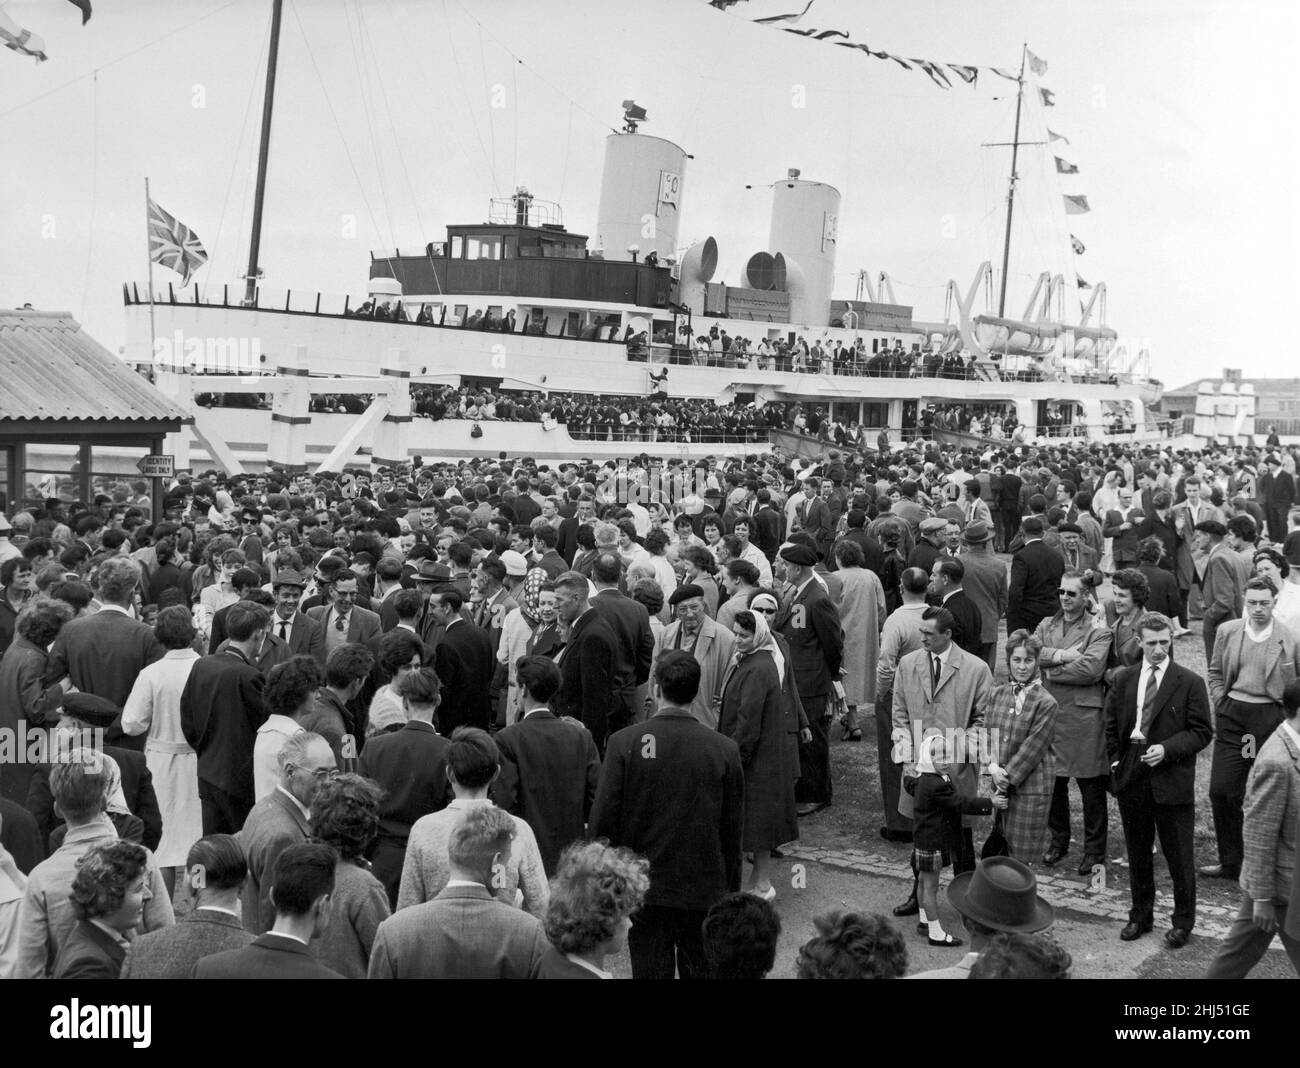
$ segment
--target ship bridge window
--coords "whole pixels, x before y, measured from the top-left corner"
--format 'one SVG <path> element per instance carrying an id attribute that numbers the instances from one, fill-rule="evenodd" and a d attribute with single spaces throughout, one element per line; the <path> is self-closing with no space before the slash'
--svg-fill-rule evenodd
<path id="1" fill-rule="evenodd" d="M 502 240 L 500 236 L 474 237 L 467 237 L 467 259 L 501 259 Z"/>
<path id="2" fill-rule="evenodd" d="M 464 254 L 464 238 L 460 235 L 456 235 L 451 238 L 451 258 L 458 259 L 463 258 Z"/>

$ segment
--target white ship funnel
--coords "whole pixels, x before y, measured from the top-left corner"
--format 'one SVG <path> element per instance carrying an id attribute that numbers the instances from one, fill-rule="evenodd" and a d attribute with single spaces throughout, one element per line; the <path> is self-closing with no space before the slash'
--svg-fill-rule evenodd
<path id="1" fill-rule="evenodd" d="M 840 193 L 831 185 L 799 179 L 797 171 L 791 171 L 789 178 L 774 183 L 769 248 L 784 254 L 790 276 L 787 280 L 791 295 L 791 317 L 793 321 L 822 327 L 829 323 L 834 278 Z M 796 297 L 793 276 L 796 266 L 803 276 L 804 292 Z"/>
<path id="2" fill-rule="evenodd" d="M 649 252 L 656 252 L 662 261 L 674 256 L 677 244 L 686 153 L 678 145 L 660 138 L 634 133 L 618 133 L 607 136 L 595 244 L 604 249 L 606 259 L 617 260 L 643 259 Z"/>
<path id="3" fill-rule="evenodd" d="M 693 314 L 703 314 L 705 305 L 705 285 L 712 280 L 718 264 L 718 250 L 716 240 L 711 236 L 692 245 L 683 256 L 679 267 L 678 302 L 690 308 Z"/>

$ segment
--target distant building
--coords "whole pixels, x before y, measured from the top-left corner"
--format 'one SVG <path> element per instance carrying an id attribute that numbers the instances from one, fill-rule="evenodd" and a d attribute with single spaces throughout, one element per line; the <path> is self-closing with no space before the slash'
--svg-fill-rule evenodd
<path id="1" fill-rule="evenodd" d="M 1275 426 L 1280 436 L 1300 436 L 1300 377 L 1279 378 L 1245 377 L 1237 369 L 1226 369 L 1220 378 L 1207 377 L 1194 380 L 1179 388 L 1166 390 L 1159 405 L 1161 416 L 1176 420 L 1183 417 L 1190 419 L 1196 412 L 1196 402 L 1203 383 L 1208 383 L 1216 393 L 1224 382 L 1234 382 L 1239 393 L 1246 384 L 1252 387 L 1256 400 L 1256 411 L 1254 432 L 1258 435 L 1267 435 L 1269 426 Z"/>

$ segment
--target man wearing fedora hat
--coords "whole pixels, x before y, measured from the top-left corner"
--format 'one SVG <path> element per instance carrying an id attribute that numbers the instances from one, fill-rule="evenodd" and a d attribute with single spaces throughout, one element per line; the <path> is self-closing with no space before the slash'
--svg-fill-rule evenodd
<path id="1" fill-rule="evenodd" d="M 996 651 L 1000 621 L 1006 612 L 1008 601 L 1008 567 L 993 552 L 993 540 L 995 536 L 990 524 L 978 521 L 967 524 L 962 533 L 959 558 L 965 568 L 963 587 L 967 596 L 979 611 L 981 622 L 979 654 L 993 673 L 996 667 Z"/>
<path id="2" fill-rule="evenodd" d="M 289 569 L 284 569 L 277 572 L 271 587 L 276 601 L 271 620 L 271 634 L 287 644 L 291 655 L 310 655 L 323 668 L 325 660 L 324 632 L 318 623 L 298 607 L 308 582 L 304 575 Z"/>
<path id="3" fill-rule="evenodd" d="M 948 887 L 947 895 L 950 904 L 959 913 L 970 936 L 971 949 L 957 965 L 914 974 L 908 979 L 966 979 L 991 937 L 1004 932 L 1030 934 L 1044 930 L 1055 921 L 1054 908 L 1038 895 L 1036 878 L 1032 870 L 1021 861 L 1003 856 L 979 861 L 974 870 L 956 876 Z"/>

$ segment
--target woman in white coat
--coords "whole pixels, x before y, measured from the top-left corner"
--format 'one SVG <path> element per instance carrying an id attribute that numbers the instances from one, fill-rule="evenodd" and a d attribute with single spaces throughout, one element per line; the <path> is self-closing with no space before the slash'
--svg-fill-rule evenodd
<path id="1" fill-rule="evenodd" d="M 844 638 L 843 664 L 844 674 L 842 680 L 846 710 L 840 721 L 844 740 L 859 741 L 863 735 L 857 724 L 858 707 L 874 704 L 876 671 L 879 654 L 880 632 L 886 613 L 883 585 L 876 573 L 864 567 L 865 558 L 859 543 L 842 539 L 833 549 L 839 569 L 835 572 L 842 585 L 839 607 Z"/>

